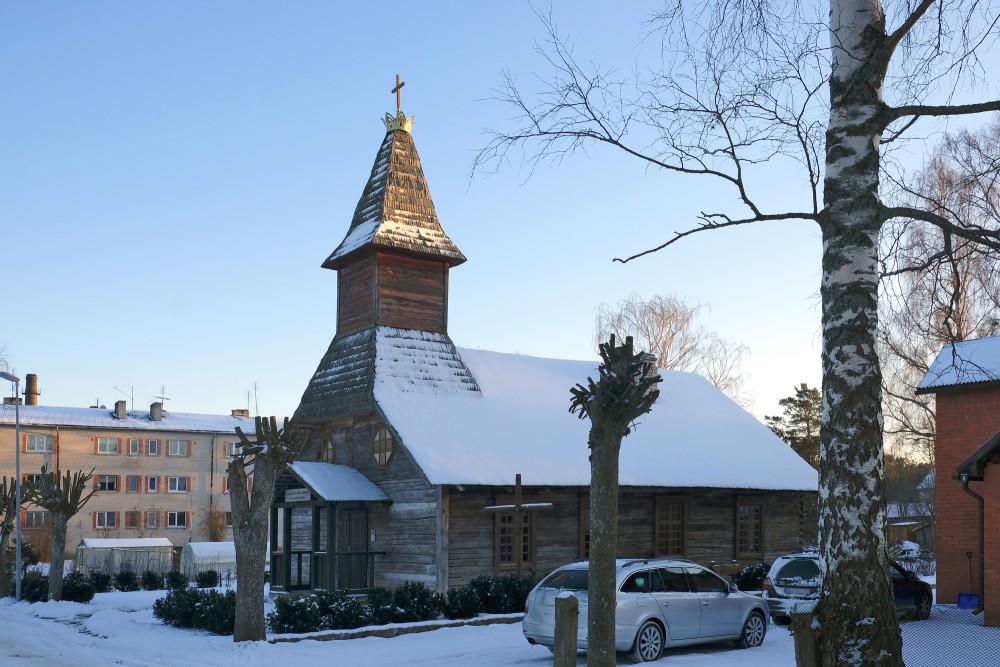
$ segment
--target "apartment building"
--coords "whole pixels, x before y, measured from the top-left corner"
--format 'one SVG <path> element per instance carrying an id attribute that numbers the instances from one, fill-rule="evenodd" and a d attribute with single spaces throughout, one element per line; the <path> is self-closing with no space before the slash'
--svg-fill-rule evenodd
<path id="1" fill-rule="evenodd" d="M 20 467 L 22 482 L 29 482 L 45 465 L 46 470 L 94 472 L 91 484 L 95 494 L 82 511 L 70 520 L 67 533 L 67 552 L 72 552 L 84 537 L 122 538 L 163 536 L 179 547 L 190 541 L 232 540 L 231 517 L 227 483 L 227 465 L 238 441 L 235 426 L 252 436 L 255 424 L 246 411 L 234 410 L 231 415 L 212 415 L 169 412 L 159 403 L 153 403 L 148 410 L 127 410 L 125 401 L 118 401 L 114 409 L 58 407 L 32 405 L 38 395 L 24 391 L 28 405 L 20 405 Z M 7 403 L 0 408 L 0 476 L 13 477 L 15 470 L 15 406 Z M 51 516 L 39 507 L 26 505 L 20 518 L 27 539 L 44 540 Z"/>

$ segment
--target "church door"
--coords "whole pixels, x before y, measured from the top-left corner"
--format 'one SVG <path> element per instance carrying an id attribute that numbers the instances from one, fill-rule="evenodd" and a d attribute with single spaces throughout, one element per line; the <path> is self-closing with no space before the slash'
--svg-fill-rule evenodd
<path id="1" fill-rule="evenodd" d="M 337 543 L 339 567 L 338 588 L 350 590 L 369 588 L 368 575 L 369 567 L 367 510 L 361 509 L 343 509 L 338 512 Z"/>

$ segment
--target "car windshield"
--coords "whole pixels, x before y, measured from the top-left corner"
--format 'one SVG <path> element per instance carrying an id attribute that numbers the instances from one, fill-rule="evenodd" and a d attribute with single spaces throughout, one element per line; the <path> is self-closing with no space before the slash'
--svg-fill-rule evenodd
<path id="1" fill-rule="evenodd" d="M 573 590 L 584 591 L 588 590 L 588 569 L 566 569 L 554 572 L 547 577 L 540 585 L 539 587 L 566 590 Z"/>
<path id="2" fill-rule="evenodd" d="M 785 585 L 796 583 L 807 584 L 819 584 L 821 579 L 818 563 L 814 559 L 799 558 L 790 561 L 779 569 L 776 579 L 782 584 Z"/>

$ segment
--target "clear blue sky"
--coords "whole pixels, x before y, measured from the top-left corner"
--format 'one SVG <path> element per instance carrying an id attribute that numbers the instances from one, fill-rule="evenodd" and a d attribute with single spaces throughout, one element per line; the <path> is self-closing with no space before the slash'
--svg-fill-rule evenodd
<path id="1" fill-rule="evenodd" d="M 787 222 L 697 235 L 673 248 L 624 266 L 610 260 L 642 250 L 693 224 L 698 211 L 733 193 L 711 189 L 708 182 L 670 178 L 601 148 L 536 170 L 530 178 L 515 165 L 493 176 L 470 178 L 471 160 L 488 139 L 482 128 L 507 126 L 508 109 L 487 100 L 507 69 L 525 81 L 545 70 L 534 48 L 544 30 L 526 1 L 488 3 L 180 2 L 4 3 L 0 8 L 0 244 L 4 275 L 0 339 L 17 374 L 38 373 L 42 404 L 68 406 L 109 405 L 133 392 L 136 407 L 146 407 L 165 388 L 168 411 L 219 413 L 246 406 L 255 382 L 260 413 L 290 416 L 335 331 L 336 275 L 319 265 L 343 238 L 384 133 L 381 116 L 394 108 L 394 75 L 404 77 L 403 110 L 416 118 L 413 133 L 442 225 L 470 260 L 451 272 L 450 333 L 459 346 L 564 358 L 594 359 L 594 307 L 638 292 L 645 296 L 670 293 L 711 306 L 707 327 L 749 346 L 748 379 L 758 417 L 772 413 L 798 382 L 819 383 L 819 232 L 811 222 Z M 638 24 L 652 4 L 555 1 L 551 11 L 584 60 L 630 67 L 643 63 Z M 801 198 L 791 177 L 776 179 L 773 196 Z"/>

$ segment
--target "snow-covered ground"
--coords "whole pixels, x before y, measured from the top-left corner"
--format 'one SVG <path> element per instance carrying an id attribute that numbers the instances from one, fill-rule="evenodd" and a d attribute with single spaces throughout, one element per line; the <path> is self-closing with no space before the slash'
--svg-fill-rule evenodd
<path id="1" fill-rule="evenodd" d="M 157 667 L 191 665 L 247 667 L 285 665 L 300 667 L 335 664 L 341 667 L 380 666 L 454 666 L 505 667 L 511 665 L 552 665 L 552 655 L 547 649 L 526 644 L 518 623 L 438 629 L 388 639 L 371 637 L 329 641 L 305 640 L 285 643 L 246 642 L 235 645 L 229 637 L 217 637 L 202 631 L 180 630 L 163 624 L 152 616 L 152 602 L 164 592 L 99 593 L 90 604 L 62 602 L 14 603 L 12 598 L 0 599 L 0 665 L 103 667 L 112 664 Z M 930 620 L 903 622 L 904 656 L 908 667 L 940 667 L 952 665 L 967 667 L 995 667 L 1000 664 L 1000 629 L 982 627 L 982 617 L 973 617 L 970 612 L 945 605 L 935 607 Z M 659 663 L 688 667 L 795 667 L 793 642 L 786 627 L 772 625 L 762 647 L 743 650 L 724 644 L 669 650 Z M 578 664 L 587 664 L 582 653 Z"/>

